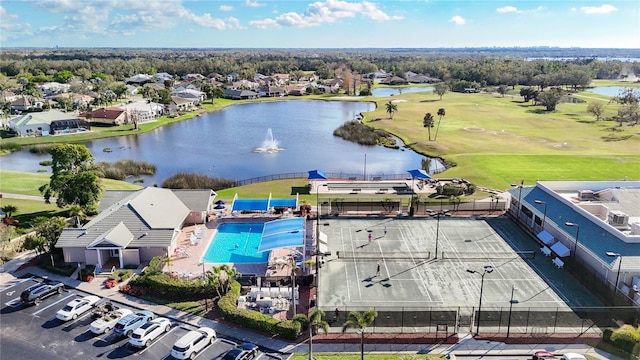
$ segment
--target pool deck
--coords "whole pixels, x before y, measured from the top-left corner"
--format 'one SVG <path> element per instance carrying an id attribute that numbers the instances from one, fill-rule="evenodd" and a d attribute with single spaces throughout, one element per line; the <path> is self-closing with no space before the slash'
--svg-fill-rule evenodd
<path id="1" fill-rule="evenodd" d="M 164 271 L 178 277 L 189 279 L 201 278 L 203 274 L 212 269 L 215 264 L 205 262 L 203 267 L 202 260 L 217 230 L 218 225 L 228 222 L 248 222 L 252 223 L 269 221 L 274 219 L 271 216 L 239 216 L 228 220 L 224 218 L 220 219 L 212 218 L 207 224 L 189 225 L 184 227 L 178 239 L 176 250 L 182 248 L 187 255 L 179 255 L 180 251 L 174 251 L 171 257 L 171 266 L 165 266 Z M 291 249 L 278 249 L 272 250 L 267 264 L 236 264 L 236 267 L 240 273 L 253 273 L 259 276 L 289 276 L 291 273 L 291 265 L 287 263 L 276 262 L 277 259 L 285 259 L 291 255 Z M 190 241 L 190 234 L 195 231 L 196 227 L 201 227 L 205 230 L 200 243 L 192 245 Z"/>

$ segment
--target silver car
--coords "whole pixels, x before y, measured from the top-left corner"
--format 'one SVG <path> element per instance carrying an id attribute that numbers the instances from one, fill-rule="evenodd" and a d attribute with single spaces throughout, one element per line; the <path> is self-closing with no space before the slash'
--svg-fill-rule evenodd
<path id="1" fill-rule="evenodd" d="M 146 347 L 157 338 L 162 334 L 168 332 L 171 328 L 171 321 L 168 319 L 160 317 L 147 322 L 141 326 L 134 330 L 129 339 L 129 344 L 135 347 Z"/>

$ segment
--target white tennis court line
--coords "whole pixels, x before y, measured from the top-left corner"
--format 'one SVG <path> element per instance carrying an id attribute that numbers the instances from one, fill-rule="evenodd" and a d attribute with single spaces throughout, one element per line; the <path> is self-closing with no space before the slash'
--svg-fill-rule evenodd
<path id="1" fill-rule="evenodd" d="M 347 296 L 348 301 L 352 301 L 350 290 L 349 276 L 348 275 L 349 271 L 344 272 L 345 276 L 345 280 Z M 345 236 L 344 234 L 345 228 L 341 228 L 341 237 L 343 252 L 346 247 L 345 240 Z M 352 239 L 350 228 L 349 226 L 347 229 L 347 233 L 350 239 Z M 357 274 L 357 269 L 355 269 L 356 274 L 356 278 L 358 279 Z M 346 265 L 345 266 L 345 270 L 347 270 Z"/>
<path id="2" fill-rule="evenodd" d="M 534 268 L 538 271 L 535 272 L 537 276 L 545 279 L 548 286 L 553 288 L 557 296 L 566 302 L 571 302 L 567 297 L 563 295 L 559 288 L 557 288 L 553 282 L 546 276 L 544 274 L 536 265 L 532 263 L 528 263 L 530 268 Z M 521 250 L 517 245 L 513 243 L 508 240 L 508 236 L 499 228 L 491 228 L 502 237 L 502 239 L 520 252 Z"/>

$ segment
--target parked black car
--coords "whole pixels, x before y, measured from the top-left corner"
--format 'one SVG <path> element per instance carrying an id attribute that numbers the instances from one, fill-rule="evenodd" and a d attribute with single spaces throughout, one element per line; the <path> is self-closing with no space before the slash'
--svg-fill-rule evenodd
<path id="1" fill-rule="evenodd" d="M 54 294 L 61 294 L 64 289 L 64 284 L 61 282 L 44 279 L 43 281 L 28 288 L 21 293 L 20 299 L 23 304 L 38 304 L 45 298 Z"/>
<path id="2" fill-rule="evenodd" d="M 253 344 L 249 343 L 242 343 L 236 348 L 230 350 L 223 356 L 221 360 L 252 360 L 258 357 L 259 350 L 257 346 Z"/>

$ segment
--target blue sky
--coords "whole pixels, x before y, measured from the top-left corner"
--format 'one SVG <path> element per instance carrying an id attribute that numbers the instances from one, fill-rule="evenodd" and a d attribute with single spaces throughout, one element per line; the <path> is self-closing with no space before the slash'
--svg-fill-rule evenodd
<path id="1" fill-rule="evenodd" d="M 0 5 L 0 44 L 4 47 L 183 47 L 210 48 L 402 48 L 549 46 L 563 47 L 640 48 L 640 0 L 609 1 L 493 0 L 476 1 L 440 0 L 392 0 L 384 1 L 320 0 L 316 1 L 296 0 L 280 1 L 260 0 L 1 0 Z"/>

